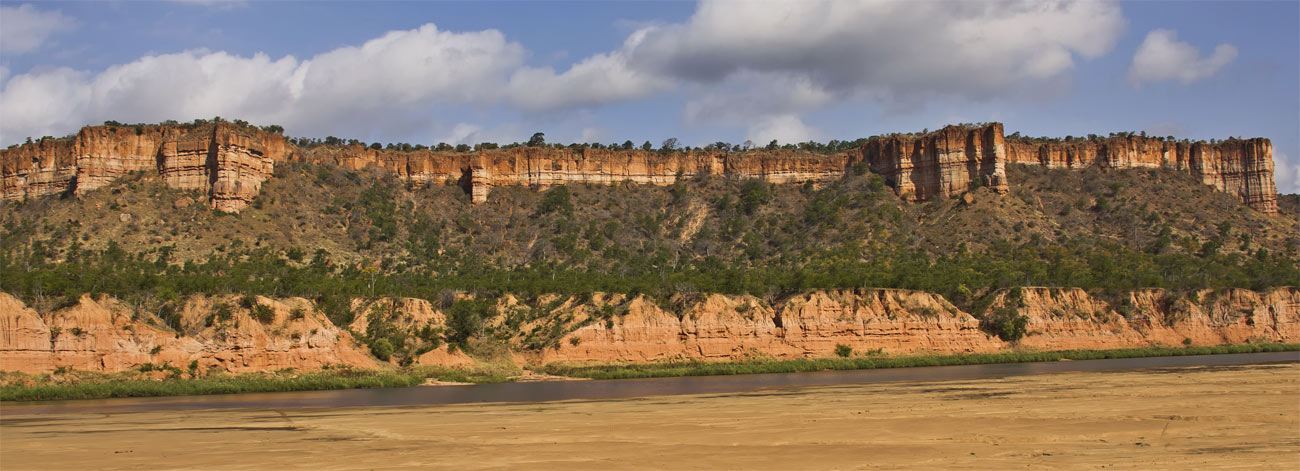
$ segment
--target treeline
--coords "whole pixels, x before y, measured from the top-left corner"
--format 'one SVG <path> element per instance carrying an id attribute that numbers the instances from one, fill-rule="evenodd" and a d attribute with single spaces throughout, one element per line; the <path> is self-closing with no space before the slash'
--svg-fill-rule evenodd
<path id="1" fill-rule="evenodd" d="M 996 289 L 1020 286 L 1052 286 L 1118 292 L 1142 288 L 1165 288 L 1174 290 L 1240 288 L 1258 290 L 1294 284 L 1300 273 L 1294 261 L 1262 249 L 1249 256 L 1238 254 L 1155 254 L 1111 244 L 1078 241 L 1059 245 L 999 243 L 980 253 L 963 251 L 935 259 L 918 250 L 866 250 L 850 246 L 821 252 L 801 261 L 740 269 L 712 256 L 671 270 L 651 256 L 631 256 L 622 273 L 576 268 L 555 261 L 526 266 L 498 267 L 470 253 L 454 254 L 434 264 L 390 266 L 333 263 L 328 252 L 318 249 L 308 259 L 300 249 L 235 248 L 198 263 L 170 264 L 167 248 L 151 253 L 127 253 L 114 244 L 101 251 L 83 251 L 73 246 L 62 263 L 52 263 L 38 254 L 0 253 L 0 288 L 33 304 L 51 298 L 70 304 L 83 293 L 106 293 L 132 303 L 167 302 L 189 294 L 257 294 L 276 297 L 299 296 L 317 300 L 336 323 L 350 322 L 349 299 L 394 296 L 434 299 L 447 290 L 470 291 L 487 297 L 507 293 L 531 297 L 546 293 L 579 294 L 598 292 L 644 294 L 663 301 L 677 294 L 704 293 L 749 294 L 772 300 L 812 290 L 877 288 L 896 288 L 937 292 L 960 306 L 974 310 Z"/>
<path id="2" fill-rule="evenodd" d="M 757 146 L 750 140 L 736 144 L 720 141 L 702 146 L 680 146 L 677 138 L 670 138 L 663 141 L 657 147 L 648 140 L 639 145 L 630 140 L 605 144 L 597 142 L 563 144 L 546 142 L 542 132 L 537 132 L 526 143 L 515 142 L 504 144 L 485 142 L 472 145 L 462 143 L 454 145 L 443 142 L 431 145 L 415 144 L 406 142 L 386 143 L 376 142 L 368 144 L 364 141 L 328 136 L 324 138 L 290 137 L 288 141 L 302 148 L 325 146 L 358 146 L 376 150 L 386 150 L 406 152 L 425 150 L 444 152 L 478 152 L 482 150 L 510 149 L 526 147 L 560 149 L 580 152 L 585 149 L 624 151 L 637 150 L 660 153 L 702 151 L 742 152 L 760 149 L 771 151 L 776 150 L 801 151 L 829 155 L 862 147 L 870 138 L 861 138 L 854 140 L 831 140 L 825 143 L 814 141 L 780 144 L 776 139 L 763 146 Z"/>

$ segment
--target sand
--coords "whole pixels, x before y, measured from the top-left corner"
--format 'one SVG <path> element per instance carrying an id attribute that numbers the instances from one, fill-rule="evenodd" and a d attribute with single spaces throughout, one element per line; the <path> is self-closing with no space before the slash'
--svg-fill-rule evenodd
<path id="1" fill-rule="evenodd" d="M 1067 373 L 986 380 L 896 383 L 775 390 L 720 395 L 665 396 L 601 401 L 320 409 L 163 411 L 116 414 L 28 416 L 7 413 L 0 420 L 0 466 L 5 470 L 46 469 L 153 469 L 176 468 L 241 469 L 780 469 L 985 469 L 1038 468 L 1195 469 L 1217 468 L 1300 469 L 1300 364 L 1227 367 L 1200 367 L 1101 373 Z"/>

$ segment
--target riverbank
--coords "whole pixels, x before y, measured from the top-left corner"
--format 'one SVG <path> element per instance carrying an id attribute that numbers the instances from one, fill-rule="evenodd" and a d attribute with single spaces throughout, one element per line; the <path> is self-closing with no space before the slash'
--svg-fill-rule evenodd
<path id="1" fill-rule="evenodd" d="M 843 358 L 830 358 L 728 362 L 705 361 L 602 364 L 552 364 L 539 369 L 549 374 L 596 379 L 620 379 L 689 376 L 808 372 L 812 371 L 870 369 L 1008 363 L 1019 363 L 1171 356 L 1300 351 L 1300 343 L 1249 343 L 1244 344 L 1197 347 L 1156 347 L 1098 350 L 1030 351 L 935 355 L 912 355 L 894 356 L 872 355 Z"/>
<path id="2" fill-rule="evenodd" d="M 366 469 L 378 467 L 421 469 L 756 469 L 1000 469 L 1021 467 L 1054 468 L 1163 469 L 1290 468 L 1300 452 L 1299 364 L 1146 369 L 1117 372 L 1078 372 L 973 380 L 903 382 L 755 391 L 747 393 L 665 396 L 607 400 L 388 407 L 309 408 L 240 408 L 178 411 L 168 410 L 103 414 L 5 414 L 0 440 L 6 446 L 0 464 L 5 469 L 129 469 L 226 467 L 244 469 Z"/>
<path id="3" fill-rule="evenodd" d="M 72 371 L 51 375 L 0 373 L 0 401 L 15 402 L 30 401 L 300 391 L 362 388 L 397 388 L 426 384 L 507 382 L 518 380 L 537 380 L 538 376 L 498 362 L 481 364 L 471 367 L 416 367 L 385 370 L 336 369 L 313 372 L 284 371 L 238 375 L 212 375 L 186 378 L 186 373 L 176 369 L 110 374 Z M 1080 350 L 1041 352 L 1032 351 L 954 355 L 866 355 L 857 357 L 786 360 L 763 359 L 739 362 L 666 362 L 634 364 L 553 364 L 533 369 L 538 373 L 568 378 L 611 379 L 773 373 L 1007 363 L 1016 363 L 1171 356 L 1300 351 L 1300 344 L 1250 343 L 1209 347 L 1162 347 L 1108 350 Z"/>
<path id="4" fill-rule="evenodd" d="M 388 369 L 362 369 L 344 368 L 307 372 L 283 371 L 235 375 L 215 374 L 188 378 L 184 372 L 162 370 L 163 375 L 149 375 L 157 371 L 106 373 L 72 371 L 42 375 L 0 372 L 0 401 L 12 402 L 221 394 L 408 387 L 426 384 L 467 384 L 505 382 L 520 376 L 519 369 L 500 364 L 487 363 L 469 367 L 433 367 L 423 366 Z"/>

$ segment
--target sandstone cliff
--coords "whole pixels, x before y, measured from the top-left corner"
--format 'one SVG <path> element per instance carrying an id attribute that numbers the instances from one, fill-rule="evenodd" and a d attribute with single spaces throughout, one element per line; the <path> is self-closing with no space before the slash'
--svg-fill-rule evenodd
<path id="1" fill-rule="evenodd" d="M 350 169 L 381 168 L 412 184 L 449 184 L 462 186 L 476 204 L 486 201 L 492 186 L 513 185 L 543 186 L 570 183 L 612 184 L 628 182 L 666 186 L 683 177 L 717 175 L 738 179 L 756 178 L 780 184 L 834 179 L 861 162 L 882 176 L 898 195 L 914 201 L 953 196 L 983 185 L 1004 194 L 1009 188 L 1004 165 L 1014 162 L 1072 169 L 1094 165 L 1118 168 L 1161 167 L 1189 171 L 1207 184 L 1240 197 L 1248 206 L 1268 213 L 1277 211 L 1271 145 L 1267 139 L 1229 140 L 1217 144 L 1169 142 L 1142 137 L 1062 142 L 1004 138 L 1002 124 L 951 126 L 924 135 L 898 134 L 868 139 L 862 147 L 833 155 L 783 150 L 654 152 L 626 150 L 520 147 L 467 152 L 377 150 L 358 145 L 298 147 L 277 134 L 223 122 L 214 124 L 153 126 L 96 126 L 83 128 L 75 137 L 50 138 L 0 151 L 0 197 L 13 200 L 71 191 L 79 196 L 131 171 L 156 169 L 171 187 L 207 191 L 211 208 L 237 213 L 255 197 L 277 162 L 324 162 Z"/>
<path id="2" fill-rule="evenodd" d="M 1068 141 L 1021 139 L 1007 139 L 1007 162 L 1070 169 L 1092 166 L 1115 168 L 1165 168 L 1188 172 L 1206 184 L 1240 198 L 1244 204 L 1266 213 L 1277 213 L 1277 190 L 1275 184 L 1271 142 L 1266 138 L 1240 139 L 1229 139 L 1211 144 L 1203 142 L 1180 142 L 1148 137 L 1130 136 L 1086 140 L 1074 139 Z"/>
<path id="3" fill-rule="evenodd" d="M 981 331 L 980 321 L 935 294 L 902 290 L 867 290 L 816 292 L 793 296 L 770 305 L 752 296 L 705 295 L 667 310 L 643 296 L 599 293 L 587 299 L 551 295 L 524 302 L 508 295 L 496 301 L 497 315 L 484 323 L 522 365 L 561 362 L 638 362 L 681 359 L 805 358 L 833 356 L 837 344 L 850 345 L 856 352 L 903 353 L 960 353 L 997 351 L 1015 347 L 1048 350 L 1117 348 L 1183 344 L 1212 345 L 1250 341 L 1300 341 L 1300 289 L 1280 288 L 1261 293 L 1238 289 L 1177 294 L 1156 290 L 1138 290 L 1119 300 L 1102 300 L 1078 289 L 1024 288 L 1018 298 L 1002 292 L 989 311 L 1009 309 L 1028 318 L 1027 335 L 1013 345 Z M 192 361 L 201 369 L 238 372 L 293 368 L 309 370 L 331 365 L 374 367 L 382 364 L 346 332 L 333 325 L 306 300 L 257 298 L 257 304 L 269 307 L 274 317 L 264 324 L 238 305 L 235 297 L 193 297 L 182 303 L 177 331 L 147 323 L 133 309 L 110 298 L 83 296 L 76 305 L 40 314 L 0 292 L 0 371 L 48 372 L 60 367 L 97 371 L 120 371 L 150 364 L 187 368 Z M 447 316 L 427 300 L 404 298 L 354 302 L 352 331 L 364 336 L 373 316 L 383 312 L 397 329 L 447 331 Z M 419 364 L 458 366 L 474 363 L 470 357 L 442 346 L 419 354 Z M 529 347 L 532 336 L 547 330 L 559 336 L 553 344 Z"/>
<path id="4" fill-rule="evenodd" d="M 1021 302 L 1012 303 L 1005 294 L 995 303 L 995 307 L 1012 307 L 1029 319 L 1028 334 L 1020 343 L 1025 346 L 1047 349 L 1097 349 L 1152 345 L 1179 345 L 1187 339 L 1198 346 L 1245 342 L 1249 340 L 1292 341 L 1300 337 L 1300 291 L 1293 288 L 1281 288 L 1262 293 L 1239 289 L 1217 292 L 1206 290 L 1179 296 L 1157 289 L 1134 291 L 1117 304 L 1105 302 L 1077 289 L 1024 288 Z"/>
<path id="5" fill-rule="evenodd" d="M 935 132 L 919 136 L 897 135 L 870 139 L 858 152 L 858 160 L 868 162 L 873 172 L 883 175 L 888 183 L 900 195 L 919 201 L 963 193 L 976 186 L 986 186 L 1000 193 L 1009 191 L 1005 171 L 1006 154 L 1002 126 L 999 122 L 977 127 L 949 126 Z"/>
<path id="6" fill-rule="evenodd" d="M 193 362 L 202 371 L 214 370 L 231 372 L 270 371 L 286 368 L 319 369 L 327 365 L 374 367 L 379 363 L 321 314 L 315 311 L 309 301 L 299 298 L 276 300 L 258 297 L 258 303 L 270 307 L 275 319 L 265 324 L 250 317 L 246 309 L 232 307 L 228 318 L 220 316 L 218 305 L 235 306 L 235 297 L 212 298 L 196 297 L 190 299 L 180 308 L 180 333 L 137 320 L 133 309 L 111 298 L 84 296 L 73 306 L 39 314 L 8 295 L 0 292 L 0 371 L 49 372 L 58 367 L 110 372 L 136 368 L 144 364 L 167 365 L 185 369 Z"/>

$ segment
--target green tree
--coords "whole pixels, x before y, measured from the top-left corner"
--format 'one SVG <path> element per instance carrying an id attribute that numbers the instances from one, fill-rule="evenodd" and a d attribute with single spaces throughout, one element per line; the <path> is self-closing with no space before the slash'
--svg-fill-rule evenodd
<path id="1" fill-rule="evenodd" d="M 546 145 L 543 132 L 535 132 L 527 142 L 527 147 L 538 147 Z"/>

